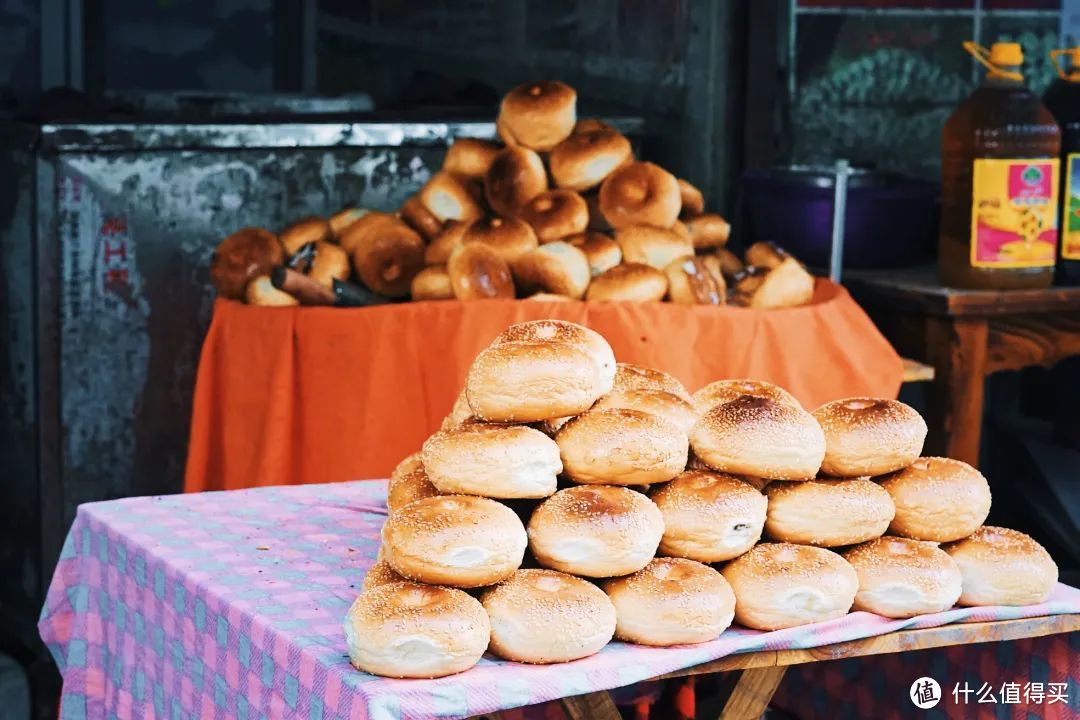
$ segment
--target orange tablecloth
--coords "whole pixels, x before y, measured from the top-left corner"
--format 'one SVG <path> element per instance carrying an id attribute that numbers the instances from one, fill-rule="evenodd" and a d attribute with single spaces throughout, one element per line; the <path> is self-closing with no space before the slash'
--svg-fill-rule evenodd
<path id="1" fill-rule="evenodd" d="M 744 377 L 767 380 L 787 388 L 809 409 L 831 399 L 857 395 L 896 397 L 902 378 L 901 359 L 842 287 L 820 280 L 814 303 L 804 307 L 768 311 L 729 307 L 534 301 L 421 302 L 357 309 L 325 308 L 258 308 L 219 299 L 203 349 L 196 384 L 185 490 L 194 491 L 386 477 L 401 458 L 417 450 L 452 407 L 473 357 L 510 323 L 539 318 L 567 319 L 590 326 L 608 338 L 619 360 L 660 368 L 675 375 L 692 391 L 717 378 Z"/>

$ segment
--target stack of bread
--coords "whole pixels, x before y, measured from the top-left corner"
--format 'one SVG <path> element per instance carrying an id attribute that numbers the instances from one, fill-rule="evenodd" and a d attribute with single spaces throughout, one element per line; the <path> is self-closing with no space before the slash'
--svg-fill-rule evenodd
<path id="1" fill-rule="evenodd" d="M 927 427 L 920 416 L 903 402 L 868 398 L 837 400 L 808 413 L 785 389 L 754 380 L 718 380 L 690 395 L 676 379 L 662 371 L 618 363 L 602 336 L 576 324 L 545 319 L 511 326 L 473 361 L 464 390 L 441 429 L 396 468 L 390 480 L 380 553 L 344 623 L 351 660 L 360 670 L 395 677 L 435 677 L 467 670 L 487 651 L 508 660 L 532 663 L 564 662 L 594 654 L 613 638 L 657 647 L 704 642 L 717 638 L 733 621 L 751 629 L 774 630 L 838 618 L 855 609 L 903 618 L 963 605 L 1031 604 L 1045 600 L 1056 582 L 1057 568 L 1042 546 L 1018 531 L 982 526 L 990 507 L 990 488 L 976 469 L 955 460 L 920 457 Z"/>
<path id="2" fill-rule="evenodd" d="M 577 92 L 562 82 L 548 81 L 523 84 L 505 95 L 495 124 L 501 142 L 459 137 L 450 147 L 442 168 L 395 213 L 346 209 L 329 219 L 307 218 L 284 229 L 277 237 L 265 230 L 246 228 L 225 239 L 215 255 L 212 274 L 221 295 L 264 305 L 295 304 L 299 301 L 270 283 L 269 271 L 303 250 L 315 260 L 302 263 L 324 285 L 355 275 L 367 289 L 385 298 L 418 300 L 512 298 L 656 301 L 667 299 L 681 304 L 733 304 L 757 307 L 783 307 L 811 301 L 815 279 L 794 258 L 764 242 L 749 248 L 743 261 L 725 247 L 731 227 L 720 215 L 705 212 L 704 196 L 695 186 L 652 163 L 635 159 L 631 144 L 617 129 L 596 119 L 577 119 Z"/>

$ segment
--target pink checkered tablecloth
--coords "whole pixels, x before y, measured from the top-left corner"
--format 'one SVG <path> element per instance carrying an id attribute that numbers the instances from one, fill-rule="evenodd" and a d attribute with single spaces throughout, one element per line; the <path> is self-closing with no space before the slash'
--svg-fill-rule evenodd
<path id="1" fill-rule="evenodd" d="M 1048 603 L 1032 607 L 959 609 L 899 622 L 860 612 L 829 623 L 766 634 L 733 627 L 712 643 L 674 648 L 648 648 L 615 642 L 594 657 L 563 665 L 529 666 L 486 657 L 467 673 L 436 680 L 391 680 L 356 672 L 348 663 L 341 621 L 376 553 L 385 512 L 385 482 L 354 482 L 120 500 L 82 505 L 68 536 L 38 626 L 63 674 L 62 718 L 269 718 L 407 720 L 430 717 L 457 718 L 622 686 L 738 652 L 809 647 L 868 637 L 906 628 L 1080 612 L 1080 591 L 1060 584 Z"/>

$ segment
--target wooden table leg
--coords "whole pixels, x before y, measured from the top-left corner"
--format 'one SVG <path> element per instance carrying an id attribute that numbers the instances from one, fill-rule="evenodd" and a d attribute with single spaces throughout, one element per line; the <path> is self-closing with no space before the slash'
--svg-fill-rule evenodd
<path id="1" fill-rule="evenodd" d="M 561 700 L 564 709 L 572 720 L 622 720 L 621 715 L 608 692 L 604 691 L 599 691 L 582 695 L 565 698 Z"/>
<path id="2" fill-rule="evenodd" d="M 988 325 L 986 318 L 928 317 L 926 332 L 926 346 L 928 359 L 935 369 L 935 377 L 928 401 L 929 432 L 925 454 L 954 458 L 978 467 L 987 351 Z"/>
<path id="3" fill-rule="evenodd" d="M 774 694 L 787 670 L 787 666 L 775 666 L 743 670 L 724 706 L 720 716 L 720 720 L 757 720 L 761 716 Z"/>

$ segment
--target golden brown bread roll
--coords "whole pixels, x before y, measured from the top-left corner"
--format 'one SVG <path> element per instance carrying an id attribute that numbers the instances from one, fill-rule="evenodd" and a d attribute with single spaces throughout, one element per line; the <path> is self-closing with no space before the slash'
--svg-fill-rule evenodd
<path id="1" fill-rule="evenodd" d="M 686 225 L 680 220 L 676 220 L 673 224 L 670 229 L 685 241 L 692 243 L 692 237 L 690 232 Z"/>
<path id="2" fill-rule="evenodd" d="M 684 399 L 675 394 L 663 391 L 650 389 L 636 389 L 611 392 L 600 398 L 593 407 L 592 410 L 609 409 L 627 409 L 642 412 L 664 418 L 687 433 L 696 421 L 696 415 L 691 404 Z"/>
<path id="3" fill-rule="evenodd" d="M 375 231 L 376 228 L 386 224 L 398 225 L 402 221 L 392 214 L 379 211 L 362 211 L 364 212 L 347 226 L 338 237 L 339 244 L 351 257 L 362 238 Z"/>
<path id="4" fill-rule="evenodd" d="M 352 255 L 353 265 L 362 282 L 373 292 L 392 298 L 406 297 L 410 291 L 413 278 L 423 269 L 425 247 L 420 235 L 396 218 L 393 222 L 372 222 L 370 226 L 362 227 L 360 220 L 345 236 L 356 243 Z"/>
<path id="5" fill-rule="evenodd" d="M 599 197 L 600 209 L 609 224 L 616 229 L 632 225 L 650 225 L 661 228 L 669 228 L 678 217 L 681 206 L 681 198 L 678 183 L 674 176 L 653 163 L 637 161 L 625 164 L 610 174 L 601 185 Z"/>
<path id="6" fill-rule="evenodd" d="M 859 579 L 859 588 L 852 610 L 870 612 L 890 618 L 904 618 L 950 610 L 962 593 L 962 577 L 958 567 L 951 557 L 934 543 L 887 536 L 854 547 L 843 553 L 843 557 L 854 567 Z"/>
<path id="7" fill-rule="evenodd" d="M 515 216 L 524 205 L 534 197 L 547 189 L 547 178 L 543 163 L 539 156 L 531 150 L 521 147 L 507 147 L 500 151 L 494 159 L 484 179 L 485 196 L 490 207 L 495 214 L 505 217 Z"/>
<path id="8" fill-rule="evenodd" d="M 248 283 L 256 276 L 267 275 L 275 267 L 285 263 L 285 253 L 281 244 L 273 233 L 261 228 L 244 228 L 224 238 L 214 251 L 209 271 L 211 280 L 218 293 L 223 297 L 236 300 L 244 299 Z"/>
<path id="9" fill-rule="evenodd" d="M 364 575 L 361 587 L 361 592 L 363 593 L 381 586 L 393 583 L 406 582 L 408 580 L 392 569 L 388 563 L 384 560 L 379 559 L 368 570 Z"/>
<path id="10" fill-rule="evenodd" d="M 550 242 L 584 232 L 588 224 L 588 208 L 583 198 L 572 190 L 558 189 L 543 192 L 534 197 L 521 208 L 519 216 L 533 228 L 540 242 Z"/>
<path id="11" fill-rule="evenodd" d="M 310 243 L 328 241 L 331 237 L 331 231 L 329 223 L 324 218 L 311 216 L 298 221 L 290 225 L 281 231 L 278 237 L 287 254 L 291 256 L 297 253 L 301 248 Z"/>
<path id="12" fill-rule="evenodd" d="M 878 398 L 847 398 L 826 403 L 812 412 L 825 433 L 826 451 L 821 470 L 824 474 L 837 477 L 879 476 L 907 467 L 920 457 L 928 428 L 920 414 L 908 405 L 894 400 Z"/>
<path id="13" fill-rule="evenodd" d="M 877 484 L 866 478 L 838 480 L 815 479 L 802 482 L 773 482 L 764 491 L 768 499 L 768 514 L 764 530 L 775 540 L 824 547 L 836 547 L 856 544 L 875 539 L 884 534 L 893 518 L 896 509 L 889 495 Z"/>
<path id="14" fill-rule="evenodd" d="M 978 470 L 963 462 L 947 458 L 925 457 L 917 460 L 908 467 L 886 476 L 877 479 L 892 498 L 896 509 L 895 517 L 889 529 L 890 533 L 913 539 L 940 542 L 956 541 L 971 534 L 987 519 L 992 500 L 990 488 L 986 480 Z"/>
<path id="15" fill-rule="evenodd" d="M 334 240 L 339 241 L 344 232 L 354 223 L 370 212 L 365 209 L 353 207 L 345 208 L 331 216 L 329 219 L 329 224 L 332 236 Z"/>
<path id="16" fill-rule="evenodd" d="M 1045 602 L 1053 591 L 1058 579 L 1058 568 L 1053 559 L 1039 543 L 1024 533 L 1003 527 L 983 526 L 966 538 L 946 545 L 942 548 L 956 563 L 962 576 L 962 591 L 957 604 L 964 606 L 1004 605 L 1008 606 L 1027 605 Z"/>
<path id="17" fill-rule="evenodd" d="M 453 220 L 466 222 L 482 217 L 484 212 L 465 184 L 447 172 L 439 171 L 420 190 L 417 196 L 430 213 L 441 222 Z"/>
<path id="18" fill-rule="evenodd" d="M 525 254 L 530 252 L 538 247 L 538 240 L 531 227 L 525 222 L 516 218 L 489 217 L 469 223 L 463 230 L 462 244 L 479 243 L 492 249 L 508 263 L 512 263 Z"/>
<path id="19" fill-rule="evenodd" d="M 441 493 L 476 495 L 499 499 L 524 498 L 546 498 L 557 490 L 557 476 L 562 470 L 559 448 L 553 440 L 538 430 L 526 426 L 479 423 L 472 423 L 435 433 L 424 443 L 422 453 L 423 468 L 434 487 Z"/>
<path id="20" fill-rule="evenodd" d="M 735 253 L 723 247 L 719 247 L 714 251 L 714 255 L 720 262 L 722 272 L 726 280 L 731 281 L 740 273 L 744 270 L 745 266 Z"/>
<path id="21" fill-rule="evenodd" d="M 685 218 L 692 218 L 701 215 L 704 211 L 704 199 L 701 191 L 689 182 L 681 178 L 677 178 L 681 201 L 681 208 L 680 217 Z"/>
<path id="22" fill-rule="evenodd" d="M 663 272 L 648 265 L 637 263 L 625 263 L 609 269 L 593 279 L 586 292 L 586 299 L 592 301 L 621 301 L 646 302 L 662 300 L 667 291 L 667 279 Z"/>
<path id="23" fill-rule="evenodd" d="M 402 220 L 422 236 L 428 243 L 443 231 L 443 223 L 435 215 L 431 213 L 417 195 L 412 195 L 404 202 L 399 211 Z"/>
<path id="24" fill-rule="evenodd" d="M 390 514 L 416 500 L 440 495 L 439 491 L 430 480 L 422 461 L 422 454 L 418 452 L 407 457 L 396 466 L 389 479 L 387 493 L 387 508 Z"/>
<path id="25" fill-rule="evenodd" d="M 585 254 L 589 264 L 591 276 L 596 277 L 611 268 L 620 264 L 622 260 L 622 252 L 617 242 L 609 236 L 598 232 L 588 231 L 587 232 L 566 238 L 566 242 L 582 250 Z"/>
<path id="26" fill-rule="evenodd" d="M 516 259 L 511 266 L 516 286 L 526 293 L 537 291 L 564 296 L 575 299 L 582 299 L 589 284 L 591 275 L 587 258 L 581 250 L 565 242 L 550 242 Z"/>
<path id="27" fill-rule="evenodd" d="M 616 229 L 615 238 L 622 251 L 622 255 L 624 263 L 641 263 L 662 270 L 678 259 L 694 256 L 694 250 L 692 244 L 671 230 L 647 225 L 629 225 Z"/>
<path id="28" fill-rule="evenodd" d="M 687 218 L 684 222 L 690 234 L 693 245 L 696 249 L 723 247 L 727 242 L 730 234 L 730 224 L 718 214 L 710 213 Z"/>
<path id="29" fill-rule="evenodd" d="M 431 300 L 446 300 L 455 298 L 446 265 L 433 265 L 423 268 L 413 279 L 411 285 L 411 296 L 414 301 Z"/>
<path id="30" fill-rule="evenodd" d="M 676 260 L 667 266 L 664 271 L 668 280 L 670 300 L 675 303 L 692 305 L 697 304 L 722 305 L 726 303 L 726 284 L 721 270 L 720 261 L 711 255 L 710 256 L 684 257 Z"/>
<path id="31" fill-rule="evenodd" d="M 627 485 L 644 485 L 669 481 L 684 469 L 687 461 L 688 443 L 685 431 L 662 416 L 626 409 L 600 409 L 587 412 L 568 422 L 557 434 L 555 440 L 559 447 L 566 476 L 574 482 L 582 484 Z"/>
<path id="32" fill-rule="evenodd" d="M 757 272 L 746 274 L 734 284 L 735 294 L 746 307 L 773 308 L 789 307 L 807 304 L 814 298 L 815 279 L 794 258 L 788 257 L 773 269 L 761 274 Z"/>
<path id="33" fill-rule="evenodd" d="M 745 251 L 746 264 L 769 269 L 774 269 L 790 257 L 788 253 L 774 243 L 762 241 L 753 244 Z"/>
<path id="34" fill-rule="evenodd" d="M 614 170 L 633 158 L 630 142 L 620 133 L 610 128 L 599 128 L 583 131 L 576 131 L 552 150 L 549 159 L 552 177 L 556 186 L 581 191 L 596 187 Z"/>
<path id="35" fill-rule="evenodd" d="M 636 390 L 653 390 L 669 393 L 689 402 L 692 398 L 680 381 L 670 374 L 660 370 L 629 363 L 618 363 L 612 385 L 612 392 L 624 392 Z"/>
<path id="36" fill-rule="evenodd" d="M 431 242 L 425 250 L 424 260 L 426 265 L 445 265 L 454 251 L 463 244 L 465 231 L 470 224 L 451 221 L 445 224 L 443 229 Z"/>
<path id="37" fill-rule="evenodd" d="M 769 399 L 775 402 L 791 405 L 801 409 L 801 405 L 796 398 L 787 391 L 776 385 L 768 382 L 749 379 L 731 379 L 712 382 L 694 393 L 691 399 L 696 412 L 701 415 L 716 406 L 730 402 L 744 395 Z"/>
<path id="38" fill-rule="evenodd" d="M 500 148 L 495 142 L 471 138 L 455 138 L 453 142 L 448 149 L 442 166 L 443 170 L 459 178 L 472 179 L 482 179 L 486 174 Z"/>
<path id="39" fill-rule="evenodd" d="M 248 304 L 257 306 L 272 307 L 285 307 L 299 305 L 298 300 L 291 295 L 277 288 L 273 285 L 269 276 L 264 275 L 253 278 L 246 287 L 245 298 Z"/>
<path id="40" fill-rule="evenodd" d="M 474 243 L 457 249 L 449 257 L 447 268 L 454 296 L 460 300 L 468 300 L 498 298 L 514 298 L 515 288 L 509 266 L 497 252 L 483 244 Z"/>
<path id="41" fill-rule="evenodd" d="M 315 244 L 315 255 L 306 274 L 325 288 L 333 289 L 333 280 L 347 280 L 351 273 L 351 267 L 349 255 L 343 248 L 330 242 L 320 241 Z"/>
<path id="42" fill-rule="evenodd" d="M 502 100 L 497 121 L 501 128 L 500 135 L 511 138 L 518 144 L 536 151 L 549 151 L 571 134 L 576 122 L 576 93 L 570 86 L 558 81 L 540 81 L 520 85 L 509 92 Z"/>
<path id="43" fill-rule="evenodd" d="M 602 392 L 607 394 L 612 388 L 616 372 L 616 362 L 614 353 L 606 339 L 594 330 L 579 324 L 555 319 L 547 319 L 515 323 L 502 332 L 491 344 L 492 346 L 512 342 L 549 342 L 570 344 L 583 351 L 592 358 L 599 371 Z"/>

